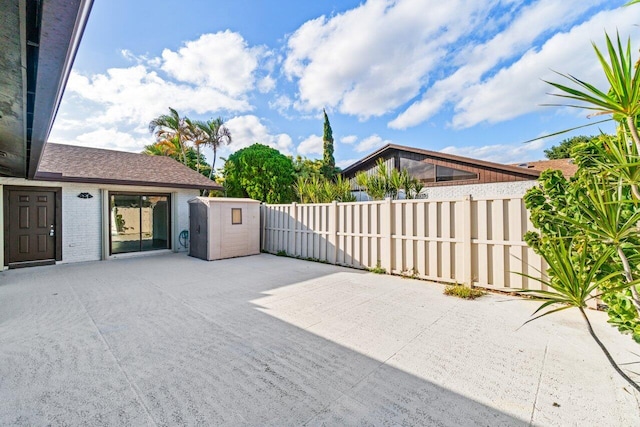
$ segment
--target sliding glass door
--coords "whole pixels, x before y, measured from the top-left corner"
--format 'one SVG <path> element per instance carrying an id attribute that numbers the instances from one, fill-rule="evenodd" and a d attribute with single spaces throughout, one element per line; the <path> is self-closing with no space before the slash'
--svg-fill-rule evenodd
<path id="1" fill-rule="evenodd" d="M 170 196 L 158 194 L 110 193 L 110 253 L 115 254 L 156 250 L 163 249 L 171 249 L 170 242 Z"/>

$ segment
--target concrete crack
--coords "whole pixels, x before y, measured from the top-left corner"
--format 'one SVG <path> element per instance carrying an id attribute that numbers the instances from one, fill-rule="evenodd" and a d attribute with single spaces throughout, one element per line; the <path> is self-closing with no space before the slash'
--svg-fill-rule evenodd
<path id="1" fill-rule="evenodd" d="M 120 370 L 133 393 L 136 399 L 144 410 L 144 411 L 152 425 L 156 426 L 158 425 L 151 414 L 149 409 L 143 400 L 142 395 L 125 370 L 116 356 L 112 348 L 102 333 L 91 315 L 71 284 L 65 276 L 67 283 L 71 291 L 78 302 L 98 333 L 98 335 L 116 364 L 119 370 Z"/>
<path id="2" fill-rule="evenodd" d="M 549 341 L 547 341 L 544 352 L 542 364 L 540 370 L 540 374 L 538 379 L 538 383 L 536 389 L 530 420 L 529 425 L 531 427 L 533 424 L 536 408 L 540 387 L 542 380 L 542 376 L 544 371 L 544 367 L 546 363 L 547 354 L 548 354 Z"/>

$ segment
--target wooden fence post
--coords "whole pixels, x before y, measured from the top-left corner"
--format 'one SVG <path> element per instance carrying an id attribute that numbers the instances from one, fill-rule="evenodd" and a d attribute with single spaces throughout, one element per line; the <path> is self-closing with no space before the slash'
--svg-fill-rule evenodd
<path id="1" fill-rule="evenodd" d="M 384 202 L 382 212 L 383 214 L 381 219 L 383 226 L 383 237 L 381 243 L 381 251 L 380 255 L 381 261 L 381 266 L 386 270 L 387 274 L 392 274 L 393 260 L 393 230 L 394 226 L 393 215 L 393 206 L 391 198 L 386 198 Z"/>
<path id="2" fill-rule="evenodd" d="M 265 235 L 266 229 L 265 218 L 265 214 L 266 208 L 264 203 L 260 203 L 260 248 L 261 250 L 265 250 Z"/>
<path id="3" fill-rule="evenodd" d="M 333 252 L 332 258 L 330 259 L 328 254 L 326 255 L 329 262 L 333 264 L 337 264 L 338 254 L 338 211 L 339 213 L 337 201 L 333 200 L 331 206 L 329 210 L 329 216 L 328 220 L 329 224 L 327 237 L 329 242 L 329 247 L 331 247 Z"/>
<path id="4" fill-rule="evenodd" d="M 472 199 L 471 195 L 464 196 L 464 228 L 463 237 L 464 259 L 464 272 L 463 285 L 471 288 L 473 279 L 472 274 L 473 269 L 472 254 Z"/>
<path id="5" fill-rule="evenodd" d="M 288 233 L 287 252 L 289 255 L 296 256 L 296 240 L 297 218 L 297 203 L 293 202 L 290 206 L 290 212 L 288 224 Z"/>

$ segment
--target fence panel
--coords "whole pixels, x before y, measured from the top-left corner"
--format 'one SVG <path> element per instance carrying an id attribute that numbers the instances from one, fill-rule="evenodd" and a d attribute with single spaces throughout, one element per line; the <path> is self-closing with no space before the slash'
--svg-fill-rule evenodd
<path id="1" fill-rule="evenodd" d="M 407 200 L 320 204 L 262 205 L 262 248 L 272 253 L 283 251 L 292 256 L 317 259 L 325 262 L 359 268 L 383 267 L 387 272 L 445 282 L 471 284 L 481 287 L 500 290 L 520 289 L 541 289 L 539 282 L 522 276 L 518 272 L 540 278 L 546 269 L 544 261 L 523 242 L 523 234 L 533 229 L 521 197 L 506 197 L 474 199 L 469 196 L 462 199 L 436 200 Z"/>

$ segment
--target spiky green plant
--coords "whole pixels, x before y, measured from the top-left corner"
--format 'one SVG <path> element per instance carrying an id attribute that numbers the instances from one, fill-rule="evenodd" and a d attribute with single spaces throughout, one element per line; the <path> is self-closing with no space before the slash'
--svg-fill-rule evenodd
<path id="1" fill-rule="evenodd" d="M 590 321 L 584 310 L 589 300 L 596 297 L 601 286 L 619 276 L 622 272 L 614 272 L 598 278 L 602 268 L 614 254 L 615 248 L 606 248 L 596 256 L 590 252 L 590 245 L 583 239 L 570 239 L 557 238 L 548 240 L 541 254 L 548 264 L 549 280 L 522 274 L 525 277 L 538 281 L 550 290 L 523 290 L 519 291 L 543 302 L 530 319 L 525 324 L 550 314 L 576 307 L 580 312 L 591 336 L 600 348 L 609 362 L 619 375 L 623 378 L 635 389 L 640 392 L 640 386 L 622 371 L 593 329 Z M 628 285 L 624 284 L 610 289 L 612 291 L 619 291 Z"/>

